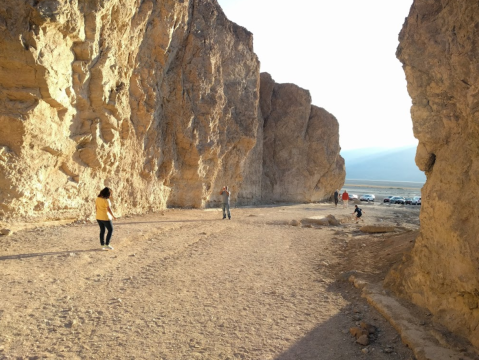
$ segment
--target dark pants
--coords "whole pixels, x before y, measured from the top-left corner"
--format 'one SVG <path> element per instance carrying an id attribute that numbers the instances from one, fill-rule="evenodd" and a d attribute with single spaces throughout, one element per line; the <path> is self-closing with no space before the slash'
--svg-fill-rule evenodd
<path id="1" fill-rule="evenodd" d="M 110 220 L 106 221 L 104 220 L 100 220 L 96 219 L 100 227 L 100 242 L 102 246 L 105 245 L 109 246 L 110 242 L 110 241 L 113 231 L 112 221 Z M 106 239 L 106 244 L 104 241 L 105 229 L 105 227 L 108 231 Z"/>
<path id="2" fill-rule="evenodd" d="M 228 203 L 222 203 L 223 219 L 226 218 L 226 211 L 229 219 L 230 217 L 231 219 L 230 208 L 230 204 Z"/>

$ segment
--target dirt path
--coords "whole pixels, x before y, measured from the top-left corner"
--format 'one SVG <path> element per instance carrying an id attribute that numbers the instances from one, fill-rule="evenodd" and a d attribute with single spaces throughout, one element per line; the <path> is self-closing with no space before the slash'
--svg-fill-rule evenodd
<path id="1" fill-rule="evenodd" d="M 168 210 L 163 213 L 119 219 L 116 223 L 112 243 L 116 250 L 101 252 L 97 238 L 98 227 L 95 223 L 31 228 L 0 238 L 0 359 L 29 359 L 52 358 L 81 359 L 413 359 L 412 352 L 402 345 L 399 337 L 389 324 L 366 303 L 345 279 L 348 271 L 355 270 L 374 279 L 380 279 L 388 268 L 411 244 L 412 232 L 418 228 L 418 210 L 378 205 L 365 206 L 367 224 L 379 223 L 400 226 L 402 235 L 395 240 L 395 235 L 363 235 L 357 225 L 349 222 L 338 227 L 306 228 L 287 225 L 290 221 L 317 215 L 331 214 L 343 219 L 353 210 L 336 209 L 328 203 L 306 205 L 232 209 L 232 221 L 222 220 L 217 210 Z M 368 347 L 357 344 L 348 331 L 363 320 L 379 328 L 375 339 Z"/>

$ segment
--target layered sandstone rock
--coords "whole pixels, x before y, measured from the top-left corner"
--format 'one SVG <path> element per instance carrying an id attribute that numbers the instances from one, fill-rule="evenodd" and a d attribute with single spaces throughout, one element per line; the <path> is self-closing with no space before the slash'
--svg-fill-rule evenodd
<path id="1" fill-rule="evenodd" d="M 263 147 L 263 118 L 259 107 L 260 87 L 259 61 L 253 51 L 252 34 L 227 19 L 215 0 L 128 0 L 18 1 L 0 0 L 0 162 L 0 218 L 67 218 L 92 217 L 92 202 L 102 187 L 109 186 L 114 190 L 113 202 L 118 214 L 154 211 L 168 206 L 203 207 L 218 201 L 220 188 L 227 183 L 232 190 L 234 202 L 253 203 L 262 201 Z M 311 176 L 310 187 L 320 183 L 318 193 L 328 197 L 334 189 L 327 189 L 316 176 L 322 172 L 316 169 L 301 176 Z M 323 130 L 319 114 L 309 132 L 319 139 Z M 323 148 L 338 155 L 339 145 L 328 143 Z M 301 151 L 311 148 L 302 146 Z"/>
<path id="2" fill-rule="evenodd" d="M 479 7 L 477 1 L 469 0 L 454 2 L 415 0 L 400 36 L 400 44 L 397 54 L 403 64 L 413 105 L 411 110 L 415 136 L 420 140 L 415 161 L 420 169 L 426 172 L 427 181 L 422 190 L 421 232 L 416 242 L 411 258 L 388 276 L 387 282 L 401 293 L 406 294 L 416 303 L 427 308 L 444 324 L 454 331 L 468 337 L 475 345 L 479 347 L 479 245 L 478 238 L 479 228 L 477 200 L 479 196 L 479 127 L 478 123 L 479 99 L 479 69 L 477 65 L 479 50 Z"/>

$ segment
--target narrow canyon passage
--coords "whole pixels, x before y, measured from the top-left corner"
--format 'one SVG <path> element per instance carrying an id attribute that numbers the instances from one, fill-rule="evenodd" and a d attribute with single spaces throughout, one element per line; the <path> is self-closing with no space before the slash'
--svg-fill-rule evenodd
<path id="1" fill-rule="evenodd" d="M 397 334 L 382 317 L 369 307 L 349 283 L 338 281 L 332 268 L 347 267 L 347 257 L 342 254 L 348 229 L 326 227 L 321 229 L 286 226 L 287 221 L 317 215 L 345 216 L 350 210 L 336 209 L 329 205 L 300 205 L 288 207 L 253 208 L 232 209 L 232 221 L 222 220 L 218 210 L 169 210 L 162 213 L 121 219 L 116 222 L 112 243 L 114 251 L 100 251 L 97 224 L 83 224 L 25 229 L 2 239 L 0 257 L 0 359 L 26 358 L 112 359 L 413 359 L 412 354 L 401 342 Z M 362 351 L 364 347 L 355 343 L 348 331 L 361 319 L 379 327 L 378 337 L 367 349 L 367 355 Z"/>

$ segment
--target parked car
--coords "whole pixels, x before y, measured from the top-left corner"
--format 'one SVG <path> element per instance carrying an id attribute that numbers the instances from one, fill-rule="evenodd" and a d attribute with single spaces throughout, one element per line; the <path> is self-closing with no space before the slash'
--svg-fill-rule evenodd
<path id="1" fill-rule="evenodd" d="M 367 195 L 363 195 L 360 197 L 360 201 L 369 201 L 367 202 L 371 201 L 374 202 L 375 200 L 375 195 L 369 194 L 365 194 Z"/>
<path id="2" fill-rule="evenodd" d="M 405 198 L 405 204 L 408 205 L 413 205 L 413 198 Z"/>
<path id="3" fill-rule="evenodd" d="M 384 198 L 383 202 L 385 203 L 390 201 L 390 199 L 394 196 L 386 196 L 388 197 Z"/>
<path id="4" fill-rule="evenodd" d="M 354 194 L 349 194 L 349 199 L 351 200 L 358 199 L 358 195 Z"/>
<path id="5" fill-rule="evenodd" d="M 391 205 L 392 204 L 405 204 L 405 200 L 406 201 L 404 197 L 398 196 L 395 196 L 391 197 L 389 201 Z"/>
<path id="6" fill-rule="evenodd" d="M 421 205 L 421 197 L 419 196 L 414 196 L 412 199 L 412 200 L 411 204 L 414 205 Z"/>

